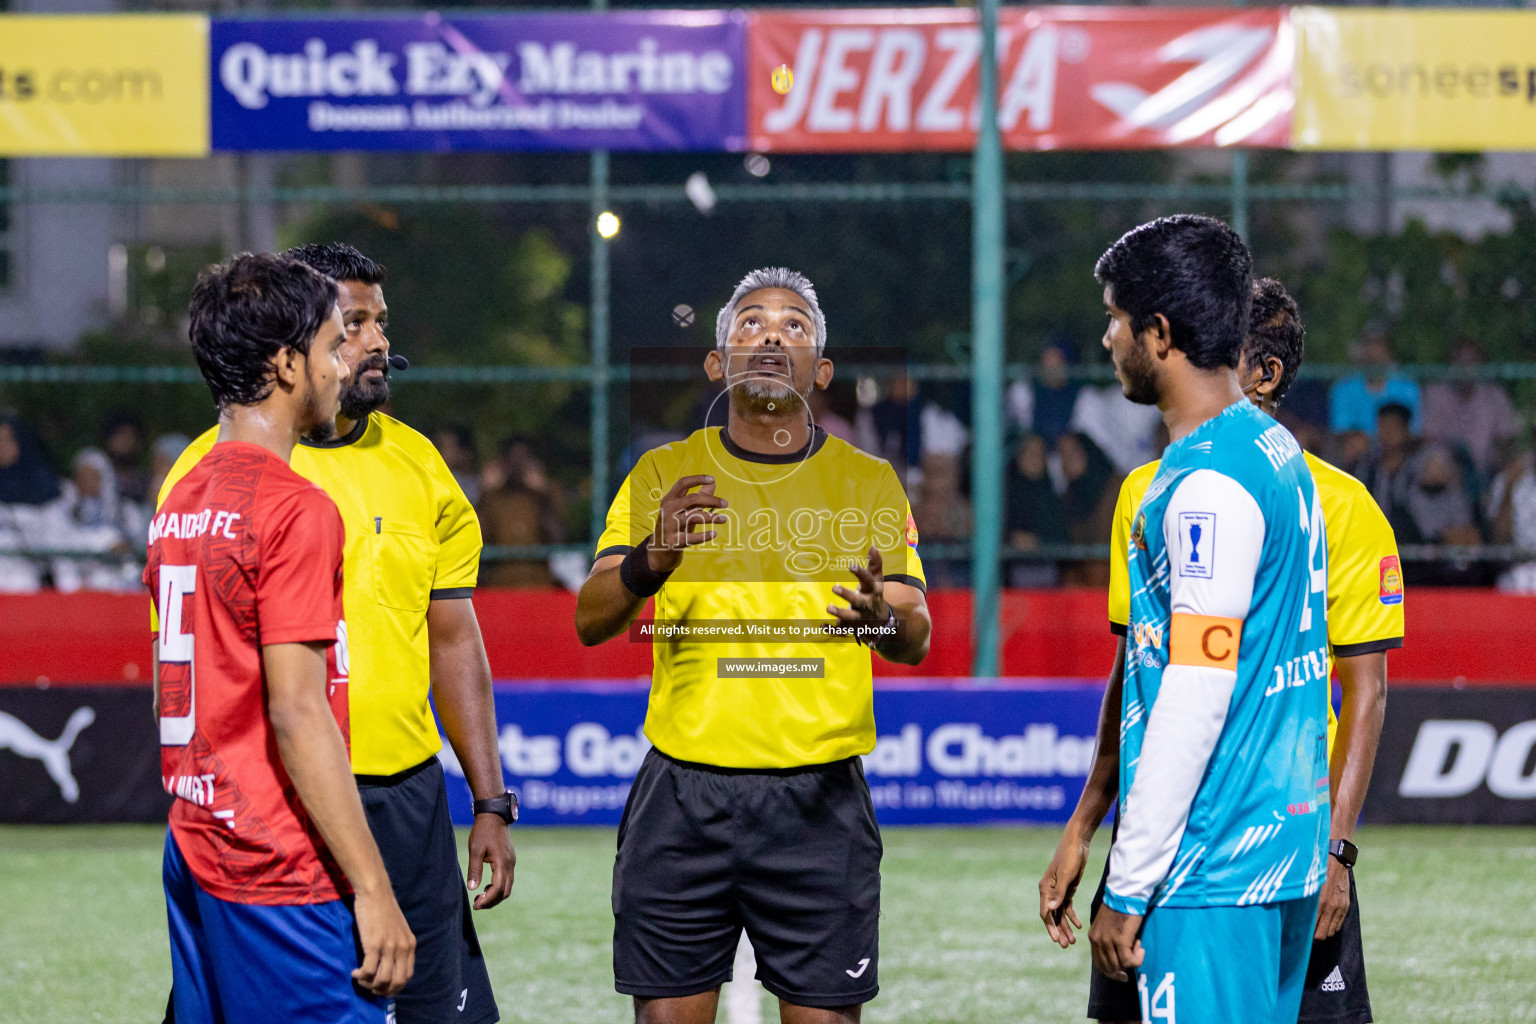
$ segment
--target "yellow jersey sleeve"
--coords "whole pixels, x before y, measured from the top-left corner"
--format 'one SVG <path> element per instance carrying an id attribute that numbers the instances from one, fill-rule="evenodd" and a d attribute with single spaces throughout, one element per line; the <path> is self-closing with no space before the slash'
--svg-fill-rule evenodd
<path id="1" fill-rule="evenodd" d="M 433 478 L 441 489 L 437 530 L 439 543 L 430 600 L 438 600 L 470 597 L 478 579 L 478 571 L 483 542 L 478 515 L 434 447 L 430 464 Z"/>
<path id="2" fill-rule="evenodd" d="M 1112 528 L 1110 560 L 1110 580 L 1108 596 L 1108 615 L 1112 633 L 1125 636 L 1128 626 L 1130 599 L 1129 574 L 1128 568 L 1129 548 L 1135 528 L 1134 521 L 1142 501 L 1160 463 L 1155 461 L 1137 468 L 1125 478 L 1118 495 Z"/>
<path id="3" fill-rule="evenodd" d="M 1335 657 L 1349 657 L 1402 647 L 1404 623 L 1402 574 L 1394 533 L 1369 491 L 1357 480 L 1325 462 L 1309 457 L 1325 521 L 1328 557 L 1327 607 L 1329 640 Z"/>
<path id="4" fill-rule="evenodd" d="M 926 592 L 926 578 L 918 551 L 919 535 L 906 493 L 894 470 L 888 463 L 881 462 L 882 474 L 879 499 L 876 505 L 877 515 L 886 510 L 900 510 L 900 520 L 895 538 L 887 538 L 886 531 L 877 527 L 874 532 L 884 565 L 884 579 L 910 585 Z M 893 539 L 895 543 L 879 543 Z"/>
<path id="5" fill-rule="evenodd" d="M 163 504 L 174 485 L 184 478 L 211 449 L 217 440 L 218 427 L 215 426 L 206 431 L 191 443 L 180 455 L 168 473 L 156 498 L 156 509 Z M 152 597 L 150 604 L 150 615 L 151 631 L 157 635 L 159 631 L 158 617 Z"/>
<path id="6" fill-rule="evenodd" d="M 660 502 L 660 479 L 654 452 L 646 452 L 641 457 L 618 490 L 610 506 L 604 531 L 597 544 L 595 559 L 616 554 L 626 554 L 652 533 Z M 676 481 L 667 482 L 669 489 Z"/>

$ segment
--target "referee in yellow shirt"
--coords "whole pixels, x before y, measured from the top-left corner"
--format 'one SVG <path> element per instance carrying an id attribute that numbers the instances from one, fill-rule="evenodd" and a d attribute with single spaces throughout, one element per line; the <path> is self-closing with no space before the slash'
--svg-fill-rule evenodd
<path id="1" fill-rule="evenodd" d="M 1371 494 L 1357 479 L 1306 452 L 1325 520 L 1328 559 L 1327 616 L 1330 647 L 1343 692 L 1340 717 L 1328 707 L 1331 792 L 1330 856 L 1299 1019 L 1300 1024 L 1365 1024 L 1372 1019 L 1365 977 L 1359 917 L 1352 868 L 1358 852 L 1352 839 L 1373 768 L 1384 715 L 1387 687 L 1387 651 L 1403 646 L 1404 629 L 1402 576 L 1394 534 Z M 1140 644 L 1126 633 L 1129 615 L 1128 546 L 1138 538 L 1137 512 L 1159 465 L 1156 461 L 1134 470 L 1121 486 L 1111 545 L 1110 623 L 1120 640 L 1100 719 L 1098 751 L 1083 793 L 1040 885 L 1040 912 L 1049 933 L 1063 948 L 1075 941 L 1073 926 L 1081 927 L 1071 903 L 1086 862 L 1090 839 L 1116 800 L 1123 668 L 1127 656 L 1136 658 Z M 1295 302 L 1278 280 L 1266 278 L 1255 281 L 1250 332 L 1237 367 L 1245 395 L 1272 415 L 1295 378 L 1303 357 L 1304 331 Z M 1135 986 L 1092 971 L 1088 1017 L 1105 1022 L 1140 1022 L 1142 1015 Z M 1102 881 L 1092 909 L 1102 900 Z"/>
<path id="2" fill-rule="evenodd" d="M 859 757 L 876 745 L 870 654 L 854 638 L 826 633 L 837 622 L 889 660 L 915 665 L 926 655 L 930 629 L 916 535 L 904 490 L 889 464 L 828 435 L 813 423 L 805 398 L 832 380 L 833 364 L 823 356 L 826 325 L 810 281 L 782 267 L 748 273 L 717 319 L 716 346 L 703 360 L 708 379 L 727 383 L 728 423 L 643 454 L 613 502 L 591 575 L 580 592 L 575 624 L 583 644 L 601 643 L 630 630 L 632 640 L 653 638 L 654 673 L 644 731 L 654 745 L 637 774 L 620 826 L 613 882 L 615 982 L 643 1024 L 709 1024 L 744 928 L 756 952 L 759 979 L 777 998 L 786 1024 L 858 1021 L 862 1005 L 877 993 L 881 839 Z M 635 617 L 655 594 L 654 631 Z"/>
<path id="3" fill-rule="evenodd" d="M 395 1000 L 398 1024 L 489 1024 L 499 1018 L 457 860 L 433 705 L 474 794 L 476 815 L 468 844 L 468 888 L 478 888 L 487 863 L 492 876 L 473 904 L 482 910 L 503 901 L 512 887 L 515 856 L 507 826 L 516 814 L 501 773 L 490 672 L 472 602 L 482 544 L 477 516 L 435 447 L 419 432 L 377 411 L 389 398 L 388 310 L 383 295 L 384 268 L 346 244 L 309 244 L 283 253 L 336 279 L 347 336 L 341 352 L 351 369 L 332 441 L 302 443 L 293 451 L 292 468 L 327 491 L 340 510 L 345 526 L 344 597 L 349 639 L 351 760 L 363 805 L 399 902 L 417 941 L 416 974 Z M 168 474 L 160 498 L 214 445 L 217 427 L 195 440 Z"/>

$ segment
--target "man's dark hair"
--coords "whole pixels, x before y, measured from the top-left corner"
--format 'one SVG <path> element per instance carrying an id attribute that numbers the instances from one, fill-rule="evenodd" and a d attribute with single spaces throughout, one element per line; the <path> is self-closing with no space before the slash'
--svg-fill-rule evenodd
<path id="1" fill-rule="evenodd" d="M 1388 416 L 1396 418 L 1406 427 L 1411 425 L 1412 413 L 1408 407 L 1400 403 L 1390 402 L 1378 407 L 1376 414 L 1378 421 L 1381 417 Z"/>
<path id="2" fill-rule="evenodd" d="M 219 408 L 260 403 L 274 388 L 271 361 L 286 347 L 307 355 L 309 345 L 337 304 L 337 282 L 302 262 L 269 254 L 243 253 L 204 271 L 195 287 L 189 309 L 191 342 L 197 362 Z"/>
<path id="3" fill-rule="evenodd" d="M 1263 367 L 1271 357 L 1278 359 L 1282 366 L 1280 378 L 1270 397 L 1275 404 L 1279 404 L 1295 380 L 1304 356 L 1305 329 L 1296 303 L 1281 281 L 1266 277 L 1254 280 L 1249 334 L 1244 346 L 1250 367 Z"/>
<path id="4" fill-rule="evenodd" d="M 283 257 L 301 262 L 339 282 L 358 281 L 368 285 L 382 284 L 386 275 L 386 268 L 363 254 L 350 244 L 339 242 L 327 243 L 309 243 L 291 248 L 282 253 Z"/>
<path id="5" fill-rule="evenodd" d="M 1225 223 L 1207 216 L 1182 214 L 1161 218 L 1141 225 L 1126 233 L 1101 256 L 1095 268 L 1095 277 L 1110 288 L 1114 304 L 1129 313 L 1131 329 L 1138 335 L 1155 323 L 1155 314 L 1162 314 L 1169 323 L 1172 345 L 1184 352 L 1192 365 L 1200 369 L 1235 368 L 1248 330 L 1252 296 L 1252 258 L 1241 238 Z"/>

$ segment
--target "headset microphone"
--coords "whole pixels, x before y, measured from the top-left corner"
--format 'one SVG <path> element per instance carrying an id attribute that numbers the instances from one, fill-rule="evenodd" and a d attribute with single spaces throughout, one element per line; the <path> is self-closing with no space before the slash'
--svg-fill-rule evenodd
<path id="1" fill-rule="evenodd" d="M 393 354 L 388 357 L 388 363 L 393 370 L 399 371 L 403 371 L 408 369 L 410 365 L 409 360 L 404 356 L 397 354 Z"/>

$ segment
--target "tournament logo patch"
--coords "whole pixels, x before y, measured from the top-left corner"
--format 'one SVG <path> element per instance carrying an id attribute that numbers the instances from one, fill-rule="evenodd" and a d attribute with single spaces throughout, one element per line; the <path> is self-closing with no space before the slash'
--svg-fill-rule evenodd
<path id="1" fill-rule="evenodd" d="M 1403 587 L 1402 574 L 1398 556 L 1390 555 L 1380 559 L 1380 602 L 1385 605 L 1401 604 L 1403 600 Z"/>
<path id="2" fill-rule="evenodd" d="M 1179 576 L 1209 579 L 1213 576 L 1215 520 L 1214 514 L 1201 512 L 1181 512 L 1179 516 L 1179 536 L 1181 549 L 1179 555 Z"/>
<path id="3" fill-rule="evenodd" d="M 919 541 L 919 535 L 917 526 L 910 510 L 907 517 L 906 534 L 906 542 L 909 547 L 916 548 Z"/>

